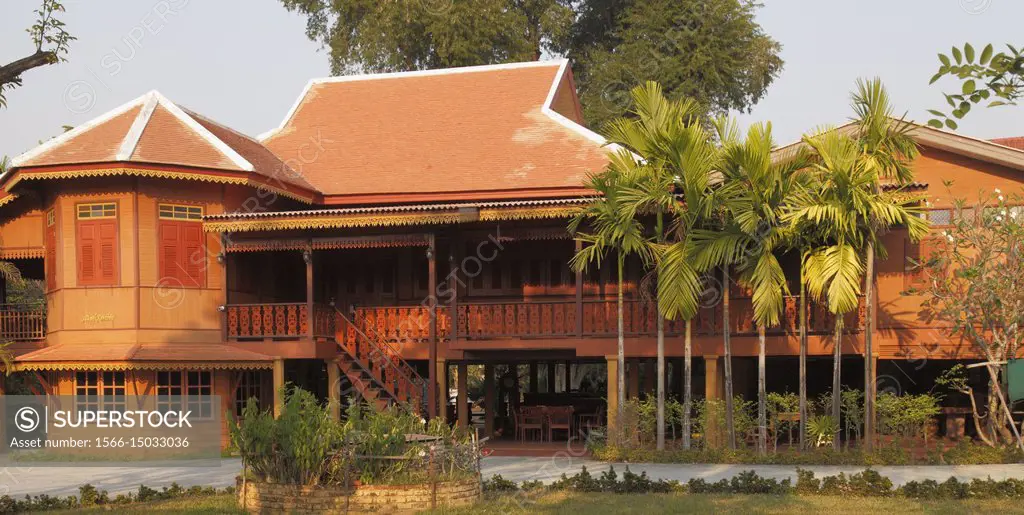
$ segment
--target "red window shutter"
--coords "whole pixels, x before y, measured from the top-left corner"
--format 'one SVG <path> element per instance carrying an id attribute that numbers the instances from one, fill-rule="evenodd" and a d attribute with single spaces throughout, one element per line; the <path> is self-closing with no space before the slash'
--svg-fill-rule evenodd
<path id="1" fill-rule="evenodd" d="M 116 283 L 117 253 L 116 220 L 104 220 L 99 223 L 100 243 L 99 266 L 98 275 L 103 284 L 112 285 Z"/>
<path id="2" fill-rule="evenodd" d="M 162 278 L 170 279 L 176 284 L 189 287 L 200 287 L 205 285 L 206 258 L 203 243 L 203 232 L 200 224 L 189 221 L 161 220 L 159 224 L 160 252 L 160 267 Z"/>
<path id="3" fill-rule="evenodd" d="M 103 219 L 101 220 L 84 220 L 78 222 L 78 255 L 79 285 L 85 285 L 104 286 L 117 284 L 117 219 Z"/>
<path id="4" fill-rule="evenodd" d="M 182 279 L 182 274 L 180 266 L 180 254 L 179 250 L 180 238 L 180 228 L 178 224 L 173 222 L 163 221 L 159 225 L 160 252 L 159 256 L 160 262 L 160 278 L 161 284 L 169 283 L 172 285 L 176 285 L 180 283 Z"/>
<path id="5" fill-rule="evenodd" d="M 199 224 L 192 222 L 182 222 L 182 242 L 184 250 L 182 258 L 185 270 L 188 280 L 186 283 L 194 286 L 203 286 L 205 283 L 205 267 L 206 258 L 203 246 L 203 233 Z"/>
<path id="6" fill-rule="evenodd" d="M 83 285 L 88 285 L 95 284 L 96 278 L 96 248 L 97 244 L 96 231 L 96 227 L 94 223 L 80 223 L 78 232 L 79 258 L 78 268 L 79 270 L 79 282 Z"/>

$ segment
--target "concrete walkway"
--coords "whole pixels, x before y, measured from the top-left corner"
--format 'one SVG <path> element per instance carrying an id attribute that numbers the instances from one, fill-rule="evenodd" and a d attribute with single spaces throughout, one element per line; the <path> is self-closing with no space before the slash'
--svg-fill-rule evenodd
<path id="1" fill-rule="evenodd" d="M 490 457 L 483 460 L 483 476 L 488 477 L 499 474 L 505 479 L 521 482 L 529 480 L 538 480 L 548 483 L 559 478 L 563 473 L 570 476 L 580 471 L 584 465 L 590 473 L 596 476 L 613 466 L 620 477 L 627 465 L 632 473 L 646 472 L 652 479 L 677 480 L 684 483 L 693 478 L 702 478 L 710 482 L 731 478 L 743 471 L 752 470 L 762 477 L 781 479 L 790 478 L 796 482 L 796 466 L 778 465 L 729 465 L 699 464 L 609 463 L 574 457 L 537 458 L 533 457 Z M 1024 478 L 1024 464 L 1007 465 L 931 466 L 881 466 L 872 468 L 892 480 L 895 485 L 901 485 L 909 481 L 931 479 L 942 482 L 952 476 L 962 480 L 990 477 L 997 480 L 1009 478 Z M 866 467 L 851 466 L 802 466 L 801 468 L 813 471 L 818 478 L 843 472 L 847 475 L 863 471 Z"/>
<path id="2" fill-rule="evenodd" d="M 184 487 L 198 485 L 222 488 L 233 484 L 241 468 L 240 459 L 225 459 L 215 467 L 12 467 L 0 468 L 0 495 L 22 496 L 45 494 L 53 496 L 77 495 L 79 486 L 87 483 L 113 494 L 137 491 L 140 484 L 157 489 L 175 482 Z M 585 466 L 595 476 L 613 465 L 620 476 L 627 464 L 610 464 L 578 457 L 488 457 L 482 461 L 483 475 L 489 477 L 498 474 L 507 479 L 519 482 L 530 480 L 554 481 L 564 473 L 571 476 Z M 730 478 L 745 470 L 753 470 L 763 477 L 796 479 L 796 466 L 648 464 L 629 464 L 630 471 L 637 473 L 645 472 L 652 478 L 685 482 L 692 478 L 703 478 L 710 481 Z M 894 466 L 873 468 L 899 485 L 912 480 L 933 479 L 941 482 L 953 476 L 963 480 L 990 477 L 994 479 L 1024 478 L 1024 465 L 979 465 L 975 466 Z M 832 466 L 806 466 L 819 477 L 843 472 L 848 474 L 862 471 L 864 467 Z"/>

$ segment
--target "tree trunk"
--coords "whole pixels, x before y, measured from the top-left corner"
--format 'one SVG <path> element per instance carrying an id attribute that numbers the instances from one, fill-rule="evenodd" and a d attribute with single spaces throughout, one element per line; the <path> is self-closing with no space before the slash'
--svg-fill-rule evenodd
<path id="1" fill-rule="evenodd" d="M 766 397 L 766 330 L 763 325 L 758 324 L 759 353 L 758 354 L 758 423 L 759 427 L 758 444 L 758 450 L 761 455 L 767 454 L 767 430 Z"/>
<path id="2" fill-rule="evenodd" d="M 841 419 L 841 375 L 842 341 L 843 319 L 842 314 L 836 314 L 834 344 L 833 384 L 832 393 L 832 416 L 837 424 L 837 429 L 833 437 L 833 449 L 838 451 L 840 449 Z"/>
<path id="3" fill-rule="evenodd" d="M 800 449 L 805 451 L 806 447 L 807 419 L 808 415 L 807 402 L 807 359 L 808 349 L 807 316 L 806 290 L 803 280 L 803 268 L 801 265 L 801 274 L 799 307 L 800 311 L 799 318 L 799 332 L 800 344 L 799 367 L 799 433 Z"/>
<path id="4" fill-rule="evenodd" d="M 664 450 L 665 442 L 665 365 L 664 338 L 664 319 L 659 301 L 657 304 L 657 418 L 656 422 L 657 442 L 656 444 L 657 450 Z M 659 212 L 657 215 L 657 223 L 656 230 L 659 243 L 662 241 L 663 225 L 663 215 Z"/>
<path id="5" fill-rule="evenodd" d="M 683 445 L 685 449 L 690 449 L 691 445 L 691 434 L 692 430 L 691 426 L 692 394 L 692 320 L 686 320 L 685 325 L 684 358 L 684 387 L 683 410 Z"/>
<path id="6" fill-rule="evenodd" d="M 617 353 L 618 370 L 617 373 L 617 415 L 616 427 L 621 428 L 623 418 L 625 398 L 625 386 L 624 325 L 624 297 L 623 293 L 624 273 L 624 257 L 621 252 L 618 253 L 617 272 L 618 279 L 617 292 L 617 328 L 618 332 Z"/>
<path id="7" fill-rule="evenodd" d="M 730 330 L 731 321 L 729 308 L 730 296 L 730 276 L 728 266 L 723 266 L 722 307 L 724 358 L 725 393 L 725 400 L 727 433 L 730 449 L 736 449 L 736 439 L 734 423 L 733 388 L 732 374 Z"/>
<path id="8" fill-rule="evenodd" d="M 657 450 L 664 450 L 665 444 L 665 366 L 664 343 L 664 320 L 661 314 L 661 309 L 659 304 L 657 316 L 657 422 Z"/>
<path id="9" fill-rule="evenodd" d="M 874 302 L 875 266 L 875 255 L 873 243 L 869 242 L 867 247 L 866 268 L 867 285 L 865 291 L 866 317 L 864 332 L 865 337 L 864 368 L 864 430 L 863 443 L 868 453 L 874 449 L 875 418 L 875 399 L 873 337 L 876 316 Z"/>

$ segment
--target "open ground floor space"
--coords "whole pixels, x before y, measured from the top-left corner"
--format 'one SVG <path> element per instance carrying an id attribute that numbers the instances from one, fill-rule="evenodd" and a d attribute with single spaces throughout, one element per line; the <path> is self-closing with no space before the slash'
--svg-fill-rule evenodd
<path id="1" fill-rule="evenodd" d="M 523 447 L 522 455 L 550 455 L 544 444 L 582 443 L 593 428 L 604 427 L 616 409 L 618 357 L 582 358 L 559 351 L 484 351 L 464 354 L 464 360 L 438 360 L 434 373 L 440 415 L 450 423 L 475 428 L 480 436 L 498 444 L 499 454 L 515 454 L 515 445 Z M 277 409 L 282 401 L 281 386 L 290 384 L 305 389 L 326 403 L 331 398 L 340 400 L 336 415 L 364 394 L 333 361 L 320 359 L 279 359 L 264 363 L 188 365 L 183 363 L 133 367 L 95 366 L 78 370 L 71 363 L 59 370 L 28 370 L 6 378 L 8 394 L 30 394 L 73 397 L 76 409 L 125 408 L 125 396 L 152 396 L 155 400 L 175 396 L 206 413 L 217 410 L 223 418 L 222 447 L 229 447 L 228 420 L 239 415 L 250 400 L 263 410 Z M 926 393 L 941 394 L 942 413 L 936 424 L 934 435 L 954 440 L 976 434 L 969 416 L 970 399 L 953 391 L 936 391 L 935 379 L 959 360 L 878 360 L 875 370 L 879 393 L 911 394 Z M 694 401 L 725 397 L 725 359 L 720 356 L 694 356 L 690 362 L 690 384 Z M 627 355 L 624 361 L 624 392 L 626 400 L 654 398 L 658 386 L 657 359 Z M 799 358 L 770 356 L 766 361 L 766 390 L 771 392 L 796 394 L 800 389 Z M 810 402 L 824 403 L 832 387 L 833 359 L 816 355 L 807 359 L 807 392 Z M 751 402 L 757 400 L 757 357 L 732 357 L 733 394 Z M 684 358 L 671 354 L 665 358 L 664 386 L 667 400 L 682 402 L 686 386 L 686 366 Z M 840 368 L 842 389 L 862 390 L 864 386 L 864 359 L 858 356 L 844 356 Z M 981 369 L 972 369 L 969 376 L 979 405 L 983 405 L 988 380 Z M 408 363 L 424 378 L 431 377 L 428 360 L 412 360 Z M 669 420 L 668 438 L 681 439 L 681 425 Z"/>

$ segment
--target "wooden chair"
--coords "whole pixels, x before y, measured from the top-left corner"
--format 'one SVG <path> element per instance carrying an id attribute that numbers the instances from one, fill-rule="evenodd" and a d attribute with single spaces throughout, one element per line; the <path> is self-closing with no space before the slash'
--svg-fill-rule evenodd
<path id="1" fill-rule="evenodd" d="M 539 407 L 521 407 L 516 415 L 516 422 L 517 439 L 521 441 L 525 441 L 528 432 L 535 430 L 540 440 L 543 440 L 544 435 L 543 431 L 544 427 L 544 411 Z"/>
<path id="2" fill-rule="evenodd" d="M 572 425 L 574 408 L 571 406 L 565 406 L 563 407 L 552 407 L 547 410 L 548 441 L 553 441 L 553 432 L 557 430 L 566 430 L 567 440 L 572 438 Z"/>

